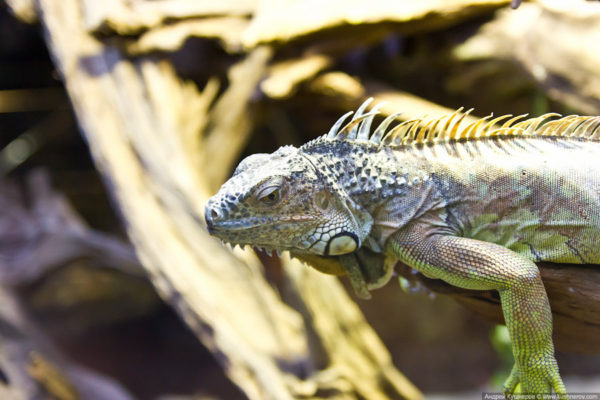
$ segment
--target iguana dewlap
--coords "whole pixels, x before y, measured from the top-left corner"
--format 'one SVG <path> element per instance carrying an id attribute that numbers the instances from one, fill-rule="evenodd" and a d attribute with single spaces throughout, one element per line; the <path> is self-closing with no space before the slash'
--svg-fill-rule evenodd
<path id="1" fill-rule="evenodd" d="M 550 307 L 535 261 L 600 265 L 600 117 L 571 116 L 547 121 L 554 113 L 535 118 L 503 116 L 492 120 L 488 117 L 464 127 L 462 111 L 437 119 L 415 119 L 387 129 L 398 115 L 389 116 L 371 133 L 371 126 L 376 110 L 364 114 L 369 99 L 356 112 L 350 122 L 343 126 L 350 113 L 339 119 L 327 134 L 297 148 L 286 145 L 272 154 L 255 154 L 242 161 L 231 178 L 206 205 L 206 220 L 209 232 L 227 242 L 289 252 L 325 273 L 348 274 L 357 295 L 368 298 L 368 291 L 389 281 L 395 261 L 401 261 L 426 275 L 460 287 L 479 290 L 498 290 L 516 361 L 512 372 L 505 385 L 505 392 L 512 393 L 519 382 L 523 393 L 565 392 L 554 356 Z"/>

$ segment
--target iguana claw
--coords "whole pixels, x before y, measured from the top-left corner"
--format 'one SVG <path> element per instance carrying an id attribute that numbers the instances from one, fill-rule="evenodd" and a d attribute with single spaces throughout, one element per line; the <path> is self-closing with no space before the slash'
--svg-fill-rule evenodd
<path id="1" fill-rule="evenodd" d="M 506 398 L 510 398 L 510 396 L 516 393 L 527 394 L 550 394 L 554 391 L 560 400 L 568 400 L 569 398 L 565 387 L 559 374 L 557 363 L 554 357 L 544 357 L 540 362 L 530 363 L 530 367 L 520 367 L 518 363 L 515 363 L 509 376 L 503 386 L 503 392 Z"/>

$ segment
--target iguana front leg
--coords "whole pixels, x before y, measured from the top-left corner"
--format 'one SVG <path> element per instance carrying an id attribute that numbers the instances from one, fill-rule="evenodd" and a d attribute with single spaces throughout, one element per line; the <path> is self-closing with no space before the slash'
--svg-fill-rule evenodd
<path id="1" fill-rule="evenodd" d="M 405 263 L 429 276 L 438 278 L 458 287 L 479 290 L 488 290 L 493 289 L 499 291 L 504 317 L 511 337 L 515 365 L 503 388 L 506 393 L 513 393 L 520 382 L 522 393 L 551 393 L 553 388 L 559 395 L 566 395 L 566 390 L 559 374 L 551 336 L 552 326 L 552 317 L 548 299 L 537 266 L 530 260 L 504 247 L 488 242 L 436 233 L 429 226 L 413 224 L 397 232 L 388 240 L 386 250 Z"/>
<path id="2" fill-rule="evenodd" d="M 393 272 L 395 261 L 390 259 L 386 259 L 385 254 L 375 252 L 364 247 L 354 252 L 347 254 L 335 256 L 321 256 L 312 254 L 291 252 L 293 256 L 309 264 L 316 269 L 326 274 L 339 275 L 347 275 L 354 290 L 357 296 L 364 299 L 368 299 L 371 297 L 369 290 L 375 289 L 380 287 L 388 282 Z"/>

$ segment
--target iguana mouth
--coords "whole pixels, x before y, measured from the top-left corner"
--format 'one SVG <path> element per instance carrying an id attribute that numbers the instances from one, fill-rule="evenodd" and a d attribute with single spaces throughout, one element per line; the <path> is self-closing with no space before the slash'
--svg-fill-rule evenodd
<path id="1" fill-rule="evenodd" d="M 297 251 L 297 248 L 291 248 L 283 247 L 275 248 L 274 246 L 261 244 L 259 245 L 255 244 L 241 243 L 230 242 L 225 240 L 221 240 L 221 242 L 224 246 L 228 245 L 232 250 L 238 246 L 243 249 L 249 247 L 251 247 L 254 251 L 259 252 L 263 252 L 273 257 L 275 254 L 281 258 L 283 251 Z"/>
<path id="2" fill-rule="evenodd" d="M 212 219 L 207 217 L 205 218 L 208 231 L 212 234 L 221 231 L 240 231 L 260 227 L 267 227 L 273 225 L 279 225 L 282 223 L 293 223 L 304 222 L 314 220 L 314 217 L 308 216 L 281 216 L 276 218 L 270 218 L 266 221 L 265 219 L 260 217 L 256 218 L 249 218 L 241 220 L 217 221 L 216 222 Z"/>
<path id="3" fill-rule="evenodd" d="M 304 221 L 314 219 L 308 216 L 296 217 L 292 217 L 284 216 L 266 221 L 262 218 L 250 218 L 242 220 L 228 221 L 215 221 L 213 216 L 209 217 L 209 213 L 206 213 L 206 224 L 208 232 L 220 239 L 223 245 L 228 244 L 232 249 L 237 246 L 244 247 L 249 246 L 258 251 L 262 251 L 272 255 L 275 251 L 280 256 L 283 251 L 304 251 L 313 244 L 302 246 L 298 244 L 306 241 L 302 238 L 296 238 L 293 244 L 287 245 L 280 243 L 276 244 L 256 243 L 249 243 L 248 238 L 243 238 L 245 231 L 258 228 L 267 228 L 272 225 L 276 225 L 279 227 L 287 225 L 293 225 L 300 221 Z"/>

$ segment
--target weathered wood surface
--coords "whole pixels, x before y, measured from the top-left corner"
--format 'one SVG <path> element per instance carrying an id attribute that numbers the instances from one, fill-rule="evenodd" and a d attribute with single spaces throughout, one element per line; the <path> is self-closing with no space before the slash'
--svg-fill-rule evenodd
<path id="1" fill-rule="evenodd" d="M 126 40 L 126 44 L 127 53 L 134 55 L 139 54 L 145 54 L 155 52 L 171 52 L 180 49 L 188 39 L 196 37 L 216 40 L 228 53 L 241 53 L 243 48 L 242 43 L 242 34 L 249 24 L 249 20 L 245 17 L 234 16 L 226 16 L 190 19 L 186 19 L 175 24 L 163 25 L 147 31 L 140 35 L 140 37 L 133 40 Z"/>
<path id="2" fill-rule="evenodd" d="M 113 380 L 75 364 L 63 355 L 30 316 L 28 308 L 23 304 L 17 289 L 38 281 L 52 273 L 56 269 L 76 260 L 87 259 L 90 266 L 101 266 L 110 265 L 129 275 L 141 278 L 145 276 L 131 246 L 108 235 L 94 231 L 85 225 L 64 197 L 51 188 L 47 172 L 39 170 L 30 173 L 23 188 L 9 180 L 0 181 L 0 399 L 25 400 L 51 397 L 58 400 L 99 399 L 132 400 L 133 396 Z"/>
<path id="3" fill-rule="evenodd" d="M 461 60 L 509 59 L 518 63 L 543 87 L 550 97 L 568 105 L 581 114 L 600 115 L 600 76 L 597 72 L 600 64 L 600 3 L 585 1 L 564 2 L 559 0 L 539 0 L 531 3 L 523 3 L 516 12 L 501 10 L 497 18 L 482 26 L 479 31 L 454 51 Z"/>
<path id="4" fill-rule="evenodd" d="M 33 23 L 37 22 L 37 12 L 35 8 L 35 4 L 33 0 L 7 0 L 6 2 L 9 7 L 11 12 L 15 15 L 21 20 L 27 23 Z"/>
<path id="5" fill-rule="evenodd" d="M 378 81 L 350 74 L 337 66 L 350 50 L 380 43 L 390 32 L 408 34 L 438 30 L 500 6 L 509 0 L 470 0 L 366 3 L 362 1 L 330 2 L 307 14 L 289 2 L 240 0 L 212 3 L 183 0 L 152 2 L 147 1 L 39 0 L 35 1 L 54 58 L 66 84 L 80 124 L 98 166 L 119 207 L 144 268 L 164 299 L 177 309 L 191 329 L 216 356 L 228 375 L 251 398 L 420 398 L 419 392 L 392 366 L 389 354 L 337 281 L 286 259 L 284 289 L 279 292 L 265 281 L 263 267 L 252 252 L 226 250 L 205 233 L 202 214 L 204 202 L 230 172 L 255 127 L 255 109 L 260 108 L 257 99 L 272 101 L 290 99 L 298 93 L 320 99 L 341 113 L 355 107 L 369 96 L 388 101 L 382 112 L 406 111 L 400 119 L 409 119 L 429 113 L 441 114 L 455 111 Z M 464 61 L 492 59 L 499 54 L 523 65 L 551 96 L 584 112 L 599 113 L 597 85 L 597 18 L 546 0 L 522 5 L 517 12 L 500 14 L 454 54 Z M 567 266 L 540 266 L 555 314 L 555 338 L 558 348 L 598 353 L 598 270 Z M 238 57 L 224 80 L 211 76 L 200 91 L 194 83 L 180 79 L 167 53 L 179 50 L 191 36 L 214 40 L 228 53 Z M 409 273 L 407 277 L 417 280 L 434 292 L 446 294 L 486 317 L 501 321 L 496 296 L 491 292 L 465 291 Z M 32 1 L 10 0 L 17 13 L 33 20 Z M 575 50 L 568 44 L 580 41 L 583 51 Z M 566 68 L 558 62 L 567 59 Z"/>
<path id="6" fill-rule="evenodd" d="M 146 44 L 132 47 L 137 52 L 149 51 L 169 47 L 171 51 L 177 42 L 151 32 L 155 29 L 168 31 L 171 38 L 182 35 L 207 37 L 216 36 L 224 40 L 231 50 L 243 48 L 250 50 L 264 43 L 287 43 L 297 41 L 322 41 L 322 32 L 327 31 L 328 41 L 338 42 L 332 47 L 351 49 L 359 43 L 366 44 L 377 42 L 391 32 L 413 33 L 430 31 L 453 25 L 509 4 L 509 0 L 432 0 L 415 2 L 387 0 L 372 2 L 340 0 L 313 3 L 308 6 L 303 2 L 283 0 L 230 0 L 214 2 L 200 2 L 192 0 L 151 1 L 139 0 L 114 0 L 99 2 L 92 0 L 81 0 L 86 29 L 97 35 L 138 35 L 148 32 L 154 39 L 146 39 Z"/>
<path id="7" fill-rule="evenodd" d="M 290 285 L 297 302 L 293 308 L 283 302 L 275 290 L 265 282 L 260 264 L 253 253 L 227 250 L 209 236 L 203 226 L 203 205 L 209 194 L 223 177 L 247 137 L 252 125 L 248 107 L 253 92 L 264 72 L 271 50 L 260 46 L 231 69 L 228 88 L 217 97 L 217 81 L 211 80 L 200 93 L 194 85 L 180 80 L 167 60 L 154 57 L 130 59 L 119 50 L 96 40 L 88 32 L 76 0 L 61 1 L 41 0 L 39 4 L 49 46 L 63 77 L 81 126 L 97 164 L 120 207 L 139 257 L 156 287 L 166 301 L 176 308 L 193 331 L 215 355 L 231 379 L 251 398 L 261 399 L 322 398 L 420 398 L 420 394 L 393 366 L 387 351 L 334 278 L 323 276 L 294 262 L 287 263 Z"/>
<path id="8" fill-rule="evenodd" d="M 125 1 L 121 0 L 105 0 L 101 2 L 93 0 L 80 0 L 85 27 L 88 31 L 106 35 L 110 34 L 133 35 L 174 20 L 198 17 L 233 15 L 249 15 L 255 10 L 258 0 L 231 0 L 209 1 L 185 0 L 156 1 L 136 0 Z"/>
<path id="9" fill-rule="evenodd" d="M 553 334 L 555 346 L 560 350 L 592 354 L 600 354 L 600 290 L 600 265 L 563 265 L 548 263 L 538 264 L 552 308 L 554 329 Z M 420 274 L 416 274 L 409 267 L 400 264 L 397 268 L 400 274 L 411 283 L 417 291 L 420 286 L 432 292 L 450 296 L 461 304 L 488 319 L 498 323 L 504 323 L 498 294 L 494 291 L 475 291 L 463 289 L 449 285 L 442 281 L 430 279 Z"/>
<path id="10" fill-rule="evenodd" d="M 0 181 L 0 236 L 3 244 L 0 248 L 0 283 L 12 287 L 23 286 L 34 282 L 57 268 L 67 265 L 71 261 L 84 258 L 90 260 L 90 265 L 111 265 L 119 268 L 122 272 L 139 277 L 145 276 L 134 252 L 130 245 L 108 235 L 90 229 L 74 211 L 64 196 L 52 190 L 47 172 L 42 170 L 37 170 L 29 175 L 26 181 L 26 190 L 21 190 L 16 184 L 6 181 Z M 30 207 L 24 207 L 27 202 Z"/>
<path id="11" fill-rule="evenodd" d="M 288 42 L 300 39 L 305 39 L 312 34 L 322 35 L 325 30 L 337 30 L 338 35 L 344 34 L 346 40 L 353 38 L 362 42 L 361 38 L 371 42 L 379 40 L 391 31 L 407 33 L 430 31 L 454 24 L 471 16 L 475 16 L 495 8 L 509 4 L 508 0 L 449 0 L 444 1 L 434 0 L 413 2 L 388 0 L 367 2 L 359 0 L 337 0 L 315 3 L 315 7 L 307 7 L 304 3 L 291 0 L 268 0 L 260 2 L 249 27 L 244 33 L 243 42 L 246 47 L 253 47 L 260 43 L 277 42 Z"/>
<path id="12" fill-rule="evenodd" d="M 135 399 L 125 389 L 111 379 L 98 374 L 71 362 L 63 356 L 28 316 L 27 310 L 21 305 L 17 295 L 4 285 L 0 285 L 0 399 L 25 400 L 50 398 L 60 400 L 131 400 Z"/>

